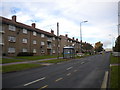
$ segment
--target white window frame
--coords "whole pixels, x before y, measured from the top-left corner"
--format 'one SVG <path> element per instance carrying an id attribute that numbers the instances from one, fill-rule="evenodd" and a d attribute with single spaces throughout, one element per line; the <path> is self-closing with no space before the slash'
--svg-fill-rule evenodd
<path id="1" fill-rule="evenodd" d="M 33 49 L 33 53 L 37 53 L 37 50 L 35 49 Z"/>
<path id="2" fill-rule="evenodd" d="M 46 36 L 43 34 L 41 34 L 41 37 L 44 38 Z"/>
<path id="3" fill-rule="evenodd" d="M 33 31 L 33 35 L 36 36 L 37 36 L 37 32 Z"/>
<path id="4" fill-rule="evenodd" d="M 0 26 L 0 33 L 5 33 L 4 30 L 3 26 L 2 25 L 1 23 Z"/>
<path id="5" fill-rule="evenodd" d="M 23 48 L 22 51 L 23 52 L 27 52 L 27 48 Z"/>
<path id="6" fill-rule="evenodd" d="M 16 37 L 12 36 L 8 36 L 8 41 L 12 42 L 16 42 Z"/>
<path id="7" fill-rule="evenodd" d="M 54 53 L 56 53 L 54 49 L 53 52 Z"/>
<path id="8" fill-rule="evenodd" d="M 27 29 L 23 29 L 23 33 L 26 34 L 27 34 Z"/>
<path id="9" fill-rule="evenodd" d="M 45 45 L 45 42 L 41 42 L 41 45 Z"/>
<path id="10" fill-rule="evenodd" d="M 27 38 L 23 38 L 22 41 L 22 43 L 27 43 Z"/>
<path id="11" fill-rule="evenodd" d="M 33 40 L 33 44 L 37 44 L 37 41 L 35 40 Z"/>
<path id="12" fill-rule="evenodd" d="M 53 37 L 53 40 L 55 40 L 55 37 Z"/>
<path id="13" fill-rule="evenodd" d="M 8 53 L 15 53 L 15 48 L 11 47 L 8 48 Z"/>
<path id="14" fill-rule="evenodd" d="M 9 25 L 9 30 L 14 31 L 16 31 L 16 27 L 12 25 Z"/>

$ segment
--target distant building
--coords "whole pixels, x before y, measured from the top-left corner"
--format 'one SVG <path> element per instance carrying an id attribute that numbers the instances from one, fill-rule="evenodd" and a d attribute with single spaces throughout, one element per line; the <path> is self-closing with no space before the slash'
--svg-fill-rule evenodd
<path id="1" fill-rule="evenodd" d="M 67 46 L 71 46 L 75 48 L 75 52 L 78 53 L 80 50 L 80 43 L 77 38 L 75 41 L 74 36 L 72 39 L 68 37 L 67 33 L 65 36 L 61 35 L 60 34 L 61 42 L 60 52 L 63 52 L 63 48 Z"/>

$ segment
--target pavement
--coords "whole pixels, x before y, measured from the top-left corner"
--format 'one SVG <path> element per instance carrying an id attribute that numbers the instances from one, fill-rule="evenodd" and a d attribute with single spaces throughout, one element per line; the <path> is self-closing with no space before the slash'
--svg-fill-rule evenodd
<path id="1" fill-rule="evenodd" d="M 17 62 L 10 63 L 0 64 L 0 65 L 5 66 L 10 65 L 21 64 L 30 63 L 34 63 L 40 61 L 53 60 L 58 58 L 49 58 L 50 59 L 43 59 L 31 61 L 29 61 Z M 16 58 L 6 57 L 4 58 L 9 58 L 14 59 Z M 59 57 L 59 58 L 63 58 L 64 57 Z"/>
<path id="2" fill-rule="evenodd" d="M 38 88 L 38 90 L 42 88 L 101 88 L 102 83 L 104 79 L 105 72 L 108 71 L 109 71 L 109 65 L 110 53 L 107 53 L 103 55 L 96 55 L 83 58 L 79 59 L 71 60 L 69 61 L 56 64 L 39 68 L 35 68 L 21 71 L 17 72 L 10 73 L 6 73 L 2 75 L 2 87 L 5 88 L 34 88 L 37 90 Z"/>

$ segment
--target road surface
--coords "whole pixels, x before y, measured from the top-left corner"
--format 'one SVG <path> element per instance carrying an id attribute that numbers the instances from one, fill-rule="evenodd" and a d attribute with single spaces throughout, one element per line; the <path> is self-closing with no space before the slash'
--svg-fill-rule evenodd
<path id="1" fill-rule="evenodd" d="M 39 90 L 39 89 L 44 88 L 101 88 L 101 85 L 104 78 L 105 72 L 109 70 L 109 59 L 110 53 L 107 53 L 103 55 L 102 54 L 98 55 L 91 56 L 83 58 L 76 60 L 72 60 L 65 62 L 60 63 L 48 66 L 37 68 L 27 70 L 11 73 L 9 73 L 3 74 L 3 88 L 35 88 Z"/>

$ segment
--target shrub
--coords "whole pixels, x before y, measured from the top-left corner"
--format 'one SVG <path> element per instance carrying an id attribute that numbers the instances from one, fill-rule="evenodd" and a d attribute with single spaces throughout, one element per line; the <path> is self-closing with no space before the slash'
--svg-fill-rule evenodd
<path id="1" fill-rule="evenodd" d="M 18 56 L 33 56 L 33 53 L 29 52 L 21 52 L 16 55 Z"/>

